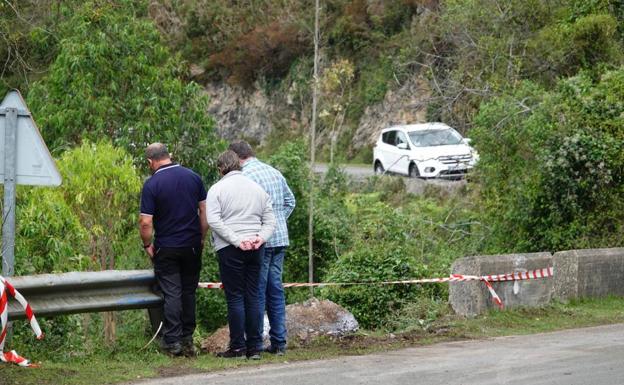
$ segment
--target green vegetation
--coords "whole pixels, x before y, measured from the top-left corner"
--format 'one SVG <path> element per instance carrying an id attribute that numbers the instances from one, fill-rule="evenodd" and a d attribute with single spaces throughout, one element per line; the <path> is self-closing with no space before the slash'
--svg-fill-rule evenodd
<path id="1" fill-rule="evenodd" d="M 58 34 L 64 36 L 58 47 L 58 53 L 45 78 L 32 85 L 27 100 L 42 129 L 44 138 L 52 149 L 64 148 L 85 139 L 97 140 L 103 137 L 109 137 L 115 145 L 124 147 L 139 160 L 146 144 L 156 141 L 165 142 L 178 161 L 194 169 L 210 181 L 216 178 L 214 163 L 210 154 L 215 155 L 220 145 L 213 133 L 213 123 L 205 113 L 207 101 L 196 84 L 185 84 L 179 78 L 181 72 L 179 56 L 173 55 L 161 44 L 159 33 L 150 21 L 139 19 L 141 8 L 132 1 L 119 1 L 118 4 L 88 2 L 75 10 L 75 15 L 59 26 Z"/>
<path id="2" fill-rule="evenodd" d="M 0 1 L 0 93 L 17 86 L 22 91 L 64 177 L 63 185 L 57 189 L 20 187 L 18 193 L 17 273 L 27 274 L 110 268 L 149 268 L 135 226 L 141 180 L 148 175 L 141 151 L 148 142 L 161 141 L 169 144 L 175 160 L 198 171 L 209 185 L 216 179 L 214 159 L 225 144 L 216 136 L 202 85 L 191 81 L 191 67 L 206 70 L 192 78 L 198 82 L 221 81 L 245 88 L 260 88 L 274 99 L 273 131 L 262 147 L 262 158 L 283 171 L 299 202 L 289 222 L 291 241 L 286 260 L 285 281 L 307 282 L 308 208 L 310 194 L 314 194 L 314 277 L 316 281 L 379 281 L 447 275 L 451 262 L 466 255 L 621 246 L 624 235 L 624 4 L 618 0 L 482 0 L 323 0 L 319 152 L 322 157 L 369 162 L 370 148 L 357 151 L 351 148 L 353 135 L 365 110 L 408 82 L 425 83 L 427 120 L 442 120 L 472 137 L 482 159 L 466 188 L 453 195 L 430 187 L 421 197 L 407 195 L 402 178 L 373 178 L 355 185 L 334 165 L 324 177 L 309 180 L 308 143 L 300 139 L 309 127 L 313 13 L 308 2 L 297 0 L 253 0 L 65 1 Z M 17 322 L 13 346 L 28 357 L 45 362 L 44 370 L 27 372 L 0 366 L 2 377 L 20 383 L 79 383 L 87 378 L 110 382 L 157 374 L 176 366 L 199 371 L 225 367 L 221 362 L 205 356 L 196 362 L 164 358 L 153 346 L 139 352 L 150 336 L 144 312 L 127 312 L 115 315 L 74 315 L 41 321 L 48 339 L 35 344 L 26 324 Z M 361 287 L 319 290 L 316 294 L 344 305 L 373 333 L 408 332 L 430 341 L 430 331 L 449 327 L 452 332 L 439 338 L 474 337 L 623 321 L 618 299 L 550 306 L 544 309 L 495 312 L 473 321 L 450 317 L 445 285 Z M 197 339 L 225 324 L 225 303 L 221 291 L 202 290 L 199 294 Z M 292 360 L 340 354 L 340 348 L 321 345 L 293 351 Z M 206 249 L 201 281 L 219 281 L 215 253 Z M 287 291 L 289 303 L 307 298 L 308 290 Z"/>
<path id="3" fill-rule="evenodd" d="M 573 248 L 609 247 L 620 245 L 624 229 L 624 209 L 622 205 L 624 190 L 624 126 L 622 122 L 624 90 L 624 69 L 606 72 L 595 79 L 588 72 L 560 82 L 555 90 L 547 91 L 532 83 L 525 83 L 509 94 L 483 105 L 475 122 L 474 138 L 481 153 L 479 181 L 482 202 L 488 214 L 487 221 L 493 229 L 489 242 L 492 250 L 559 250 Z M 512 233 L 508 232 L 511 225 L 516 230 Z"/>

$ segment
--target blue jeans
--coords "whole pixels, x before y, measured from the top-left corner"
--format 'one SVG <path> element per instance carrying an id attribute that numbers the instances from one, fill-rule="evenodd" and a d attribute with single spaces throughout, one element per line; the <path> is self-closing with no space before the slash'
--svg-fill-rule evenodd
<path id="1" fill-rule="evenodd" d="M 264 252 L 259 281 L 260 294 L 260 309 L 266 308 L 270 326 L 269 337 L 270 335 L 271 346 L 279 348 L 286 348 L 286 343 L 287 333 L 285 319 L 286 314 L 285 307 L 285 298 L 282 280 L 282 274 L 285 251 L 286 247 L 265 247 Z M 261 321 L 259 330 L 261 335 L 263 330 L 263 320 Z"/>
<path id="2" fill-rule="evenodd" d="M 244 251 L 233 246 L 229 246 L 218 250 L 220 273 L 226 298 L 228 313 L 228 323 L 230 331 L 230 341 L 229 348 L 234 349 L 241 349 L 245 348 L 249 351 L 253 351 L 262 347 L 262 334 L 257 331 L 262 323 L 263 313 L 259 304 L 260 290 L 258 285 L 261 265 L 262 249 L 251 251 Z"/>

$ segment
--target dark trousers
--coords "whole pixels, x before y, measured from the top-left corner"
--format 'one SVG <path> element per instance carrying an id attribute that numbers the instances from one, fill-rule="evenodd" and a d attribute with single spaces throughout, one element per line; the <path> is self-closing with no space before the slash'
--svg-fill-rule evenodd
<path id="1" fill-rule="evenodd" d="M 192 336 L 196 326 L 195 312 L 196 308 L 196 293 L 201 267 L 201 248 L 158 248 L 153 259 L 155 276 L 164 296 L 163 342 L 167 345 L 192 340 Z"/>
<path id="2" fill-rule="evenodd" d="M 229 246 L 217 251 L 219 258 L 220 273 L 225 293 L 228 311 L 228 323 L 230 331 L 230 349 L 237 349 L 245 348 L 250 351 L 262 350 L 262 337 L 259 330 L 263 315 L 259 306 L 259 281 L 261 262 L 263 250 L 244 251 L 233 246 Z"/>

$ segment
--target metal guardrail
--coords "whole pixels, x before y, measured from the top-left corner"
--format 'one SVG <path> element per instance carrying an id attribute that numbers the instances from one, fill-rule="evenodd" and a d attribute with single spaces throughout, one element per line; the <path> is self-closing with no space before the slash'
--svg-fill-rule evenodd
<path id="1" fill-rule="evenodd" d="M 156 281 L 152 270 L 111 270 L 95 272 L 75 272 L 56 274 L 48 274 L 6 278 L 28 301 L 37 317 L 42 317 L 66 314 L 137 309 L 161 309 L 163 302 L 162 297 L 155 292 Z M 9 320 L 24 319 L 25 315 L 23 310 L 16 301 L 10 299 L 8 310 Z"/>

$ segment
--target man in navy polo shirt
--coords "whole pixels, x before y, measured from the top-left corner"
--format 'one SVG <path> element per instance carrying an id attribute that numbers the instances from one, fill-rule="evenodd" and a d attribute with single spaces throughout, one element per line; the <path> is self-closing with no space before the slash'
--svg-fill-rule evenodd
<path id="1" fill-rule="evenodd" d="M 146 156 L 153 174 L 144 184 L 141 196 L 140 221 L 140 235 L 143 241 L 143 246 L 152 261 L 157 281 L 164 295 L 164 315 L 162 347 L 168 354 L 194 356 L 196 352 L 192 338 L 196 326 L 195 315 L 196 304 L 195 297 L 201 266 L 201 255 L 204 241 L 208 228 L 206 217 L 206 190 L 200 177 L 191 170 L 172 162 L 166 146 L 160 143 L 153 143 L 146 148 Z M 152 243 L 152 233 L 155 237 Z"/>

